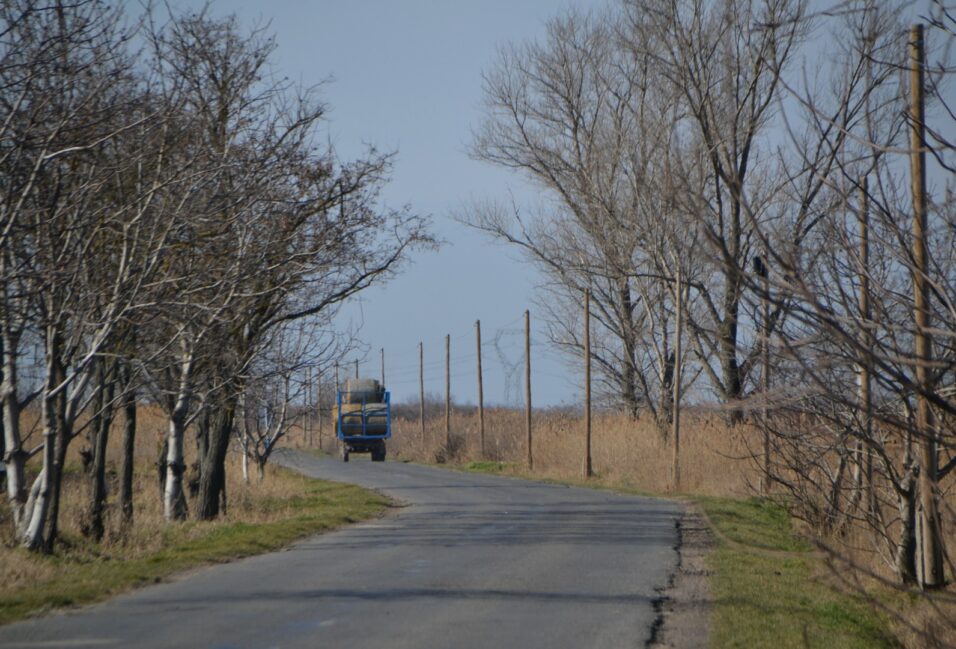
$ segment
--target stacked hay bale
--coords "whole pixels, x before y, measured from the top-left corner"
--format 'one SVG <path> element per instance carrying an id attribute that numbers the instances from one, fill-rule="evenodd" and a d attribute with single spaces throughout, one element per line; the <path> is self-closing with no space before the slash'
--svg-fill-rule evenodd
<path id="1" fill-rule="evenodd" d="M 378 435 L 385 434 L 387 430 L 387 406 L 384 402 L 384 388 L 377 379 L 351 379 L 346 382 L 346 388 L 342 395 L 342 414 L 358 413 L 365 412 L 366 422 L 365 434 L 372 435 Z M 346 427 L 345 435 L 353 435 L 362 434 L 359 415 L 353 417 L 346 417 L 343 423 L 352 425 Z M 334 408 L 333 417 L 338 418 L 338 409 Z"/>

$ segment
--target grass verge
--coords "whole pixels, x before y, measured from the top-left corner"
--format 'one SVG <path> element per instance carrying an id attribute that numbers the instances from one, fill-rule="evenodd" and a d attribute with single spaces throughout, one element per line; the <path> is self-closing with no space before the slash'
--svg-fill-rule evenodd
<path id="1" fill-rule="evenodd" d="M 782 649 L 810 647 L 824 649 L 895 648 L 900 646 L 890 631 L 889 621 L 860 598 L 840 591 L 828 582 L 824 562 L 808 541 L 795 532 L 790 514 L 779 505 L 763 499 L 740 499 L 688 496 L 683 498 L 699 505 L 708 518 L 717 538 L 717 545 L 708 560 L 713 607 L 710 646 L 716 649 L 744 648 L 753 649 L 763 648 Z M 468 471 L 533 478 L 522 466 L 493 462 L 473 462 L 460 467 Z M 633 488 L 598 481 L 560 480 L 562 484 L 651 496 Z"/>
<path id="2" fill-rule="evenodd" d="M 485 461 L 476 461 L 465 464 L 462 468 L 467 471 L 492 474 L 513 473 L 514 465 L 505 462 Z M 449 468 L 457 468 L 453 465 L 450 465 Z"/>
<path id="3" fill-rule="evenodd" d="M 41 557 L 19 549 L 11 551 L 21 553 L 22 561 L 38 561 L 49 563 L 51 577 L 36 583 L 25 584 L 8 592 L 0 592 L 0 624 L 6 624 L 51 609 L 92 603 L 141 585 L 157 582 L 176 572 L 202 565 L 225 562 L 278 549 L 302 537 L 373 517 L 381 513 L 389 503 L 384 496 L 355 486 L 312 479 L 285 471 L 284 480 L 290 482 L 292 496 L 266 499 L 259 504 L 276 512 L 272 521 L 251 523 L 242 521 L 207 523 L 189 522 L 168 527 L 164 532 L 160 547 L 139 557 L 125 558 L 121 549 L 113 553 L 87 545 L 78 538 L 69 538 L 65 547 L 54 555 Z"/>
<path id="4" fill-rule="evenodd" d="M 827 582 L 824 564 L 811 545 L 794 532 L 791 518 L 783 507 L 761 499 L 739 500 L 699 497 L 694 499 L 704 510 L 718 536 L 717 546 L 707 561 L 713 573 L 710 581 L 713 603 L 711 646 L 718 649 L 742 647 L 770 647 L 777 649 L 812 647 L 849 649 L 899 646 L 889 630 L 889 621 L 857 597 L 839 591 Z"/>

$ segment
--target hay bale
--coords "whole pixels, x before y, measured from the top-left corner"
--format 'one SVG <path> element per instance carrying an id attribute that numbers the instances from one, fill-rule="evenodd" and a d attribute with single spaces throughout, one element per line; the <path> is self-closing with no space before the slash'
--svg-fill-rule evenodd
<path id="1" fill-rule="evenodd" d="M 378 435 L 387 433 L 387 411 L 385 403 L 369 403 L 366 408 L 367 415 L 366 418 L 366 426 L 367 434 Z"/>
<path id="2" fill-rule="evenodd" d="M 351 379 L 346 382 L 346 389 L 343 395 L 343 402 L 351 404 L 372 403 L 378 403 L 384 401 L 384 390 L 378 380 L 372 379 Z"/>
<path id="3" fill-rule="evenodd" d="M 373 435 L 384 434 L 387 430 L 387 405 L 383 403 L 365 403 L 366 434 Z M 346 435 L 353 435 L 362 434 L 360 427 L 361 419 L 357 416 L 344 418 L 344 431 Z M 363 403 L 343 403 L 341 410 L 344 415 L 363 412 Z M 333 407 L 332 414 L 337 421 L 339 414 L 338 407 Z"/>

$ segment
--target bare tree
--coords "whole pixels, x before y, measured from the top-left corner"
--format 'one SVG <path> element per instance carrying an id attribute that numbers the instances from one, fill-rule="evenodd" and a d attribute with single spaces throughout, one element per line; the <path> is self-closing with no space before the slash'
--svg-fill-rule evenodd
<path id="1" fill-rule="evenodd" d="M 195 213 L 203 216 L 202 237 L 191 234 L 182 253 L 204 270 L 202 278 L 207 284 L 188 294 L 188 323 L 178 305 L 168 311 L 171 336 L 179 339 L 177 380 L 166 383 L 165 392 L 176 397 L 167 401 L 172 424 L 168 449 L 167 508 L 172 507 L 172 490 L 181 493 L 181 441 L 185 426 L 204 406 L 214 405 L 209 426 L 202 429 L 197 518 L 216 517 L 224 484 L 224 460 L 232 434 L 238 395 L 242 394 L 249 367 L 270 338 L 272 328 L 301 318 L 326 315 L 353 294 L 392 275 L 415 247 L 430 244 L 424 220 L 406 210 L 390 210 L 378 204 L 378 194 L 388 175 L 392 157 L 372 151 L 354 162 L 339 162 L 334 149 L 317 141 L 318 129 L 326 110 L 313 88 L 304 90 L 267 77 L 265 67 L 274 49 L 274 40 L 259 28 L 243 34 L 235 18 L 213 19 L 205 12 L 176 18 L 154 35 L 158 64 L 168 77 L 179 82 L 185 111 L 195 119 L 197 158 L 213 172 L 202 192 L 191 197 Z"/>
<path id="2" fill-rule="evenodd" d="M 9 177 L 23 180 L 6 203 L 10 235 L 3 242 L 11 273 L 6 286 L 20 287 L 17 302 L 27 311 L 18 311 L 44 344 L 45 374 L 42 388 L 44 440 L 42 446 L 43 467 L 28 496 L 19 536 L 26 547 L 50 549 L 57 533 L 60 479 L 67 446 L 76 434 L 75 423 L 90 399 L 88 390 L 99 356 L 113 337 L 121 321 L 134 308 L 139 291 L 156 267 L 165 231 L 145 216 L 154 185 L 141 186 L 138 203 L 117 200 L 111 182 L 128 158 L 118 165 L 110 150 L 119 134 L 134 126 L 142 113 L 135 108 L 139 93 L 124 48 L 129 35 L 123 28 L 121 14 L 94 1 L 38 7 L 24 4 L 23 19 L 9 37 L 21 39 L 36 68 L 19 92 L 25 99 L 10 107 L 7 122 L 23 129 L 17 135 L 25 144 L 7 160 Z M 50 49 L 31 53 L 32 44 L 50 42 Z"/>
<path id="3" fill-rule="evenodd" d="M 669 340 L 666 333 L 670 308 L 669 293 L 660 290 L 662 245 L 675 221 L 662 219 L 659 199 L 670 126 L 675 118 L 670 95 L 661 91 L 652 68 L 653 56 L 624 48 L 615 27 L 617 13 L 585 15 L 573 12 L 549 22 L 546 40 L 503 49 L 494 68 L 485 75 L 486 117 L 473 139 L 472 153 L 476 158 L 520 172 L 547 191 L 551 200 L 530 217 L 498 205 L 477 205 L 463 218 L 469 224 L 522 249 L 547 277 L 541 304 L 547 316 L 552 340 L 577 358 L 582 346 L 577 318 L 585 289 L 590 289 L 597 328 L 592 332 L 594 360 L 606 395 L 633 415 L 646 408 L 657 414 L 660 397 L 669 393 Z"/>
<path id="4" fill-rule="evenodd" d="M 918 118 L 911 110 L 919 84 L 910 81 L 916 65 L 908 50 L 899 6 L 863 1 L 843 4 L 844 11 L 822 23 L 837 35 L 836 65 L 829 85 L 789 84 L 786 91 L 795 101 L 788 115 L 793 158 L 785 162 L 791 182 L 786 191 L 790 212 L 776 219 L 796 235 L 785 240 L 769 222 L 756 225 L 780 271 L 766 297 L 788 314 L 775 339 L 780 364 L 787 373 L 787 392 L 770 392 L 773 416 L 762 423 L 773 436 L 772 478 L 792 495 L 799 511 L 825 531 L 860 524 L 870 532 L 874 547 L 901 583 L 932 589 L 945 583 L 945 515 L 939 499 L 955 465 L 951 424 L 953 413 L 953 272 L 952 209 L 945 199 L 930 197 L 922 224 L 915 204 L 922 190 L 908 187 L 911 154 L 924 148 L 939 169 L 946 169 L 953 150 L 940 136 L 951 117 L 941 83 L 952 68 L 946 44 L 939 50 L 942 63 L 926 66 L 927 116 Z M 932 349 L 920 351 L 916 341 L 928 332 L 934 337 Z M 751 291 L 761 292 L 759 278 L 741 269 Z M 944 43 L 952 43 L 952 32 L 936 27 L 933 34 Z M 951 193 L 952 176 L 944 181 L 942 194 Z M 913 135 L 922 123 L 926 135 Z"/>
<path id="5" fill-rule="evenodd" d="M 672 160 L 675 176 L 683 178 L 683 186 L 678 188 L 679 208 L 694 219 L 710 249 L 708 257 L 716 280 L 699 291 L 704 316 L 701 320 L 691 314 L 689 321 L 703 365 L 720 398 L 731 403 L 744 396 L 749 373 L 759 355 L 759 347 L 745 352 L 741 338 L 742 304 L 746 287 L 740 272 L 756 254 L 753 223 L 761 221 L 776 192 L 765 179 L 772 176 L 772 161 L 765 141 L 780 88 L 780 78 L 802 40 L 804 3 L 798 0 L 750 0 L 736 3 L 676 2 L 669 0 L 635 0 L 625 2 L 628 16 L 628 42 L 635 51 L 652 57 L 661 77 L 673 88 L 683 107 L 676 128 L 687 148 Z M 741 413 L 735 409 L 733 419 L 738 419 Z"/>

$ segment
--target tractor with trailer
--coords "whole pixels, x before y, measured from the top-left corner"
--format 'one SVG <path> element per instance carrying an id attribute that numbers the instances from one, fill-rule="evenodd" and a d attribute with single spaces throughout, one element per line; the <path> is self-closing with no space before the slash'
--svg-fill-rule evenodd
<path id="1" fill-rule="evenodd" d="M 370 453 L 372 461 L 379 462 L 384 461 L 386 456 L 386 440 L 391 437 L 391 419 L 390 394 L 378 380 L 370 379 L 355 379 L 346 381 L 345 390 L 337 390 L 336 421 L 336 434 L 341 444 L 342 460 L 347 463 L 351 453 Z"/>

